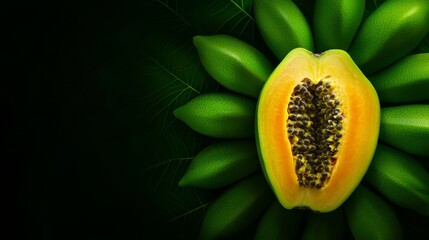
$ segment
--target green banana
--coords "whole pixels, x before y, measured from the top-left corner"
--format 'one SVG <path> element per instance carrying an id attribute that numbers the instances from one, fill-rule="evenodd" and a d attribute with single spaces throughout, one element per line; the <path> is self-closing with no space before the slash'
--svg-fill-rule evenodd
<path id="1" fill-rule="evenodd" d="M 303 220 L 304 216 L 303 211 L 299 210 L 287 210 L 275 199 L 273 202 L 265 212 L 260 221 L 257 228 L 255 236 L 255 240 L 278 240 L 282 239 L 286 240 L 289 239 L 291 240 L 296 239 L 299 228 Z"/>
<path id="2" fill-rule="evenodd" d="M 406 152 L 420 156 L 429 156 L 429 105 L 419 104 L 407 105 L 391 107 L 386 107 L 381 109 L 380 122 L 380 131 L 379 138 L 383 141 Z"/>
<path id="3" fill-rule="evenodd" d="M 358 32 L 349 52 L 356 64 L 368 75 L 369 75 L 391 64 L 407 54 L 422 41 L 424 37 L 429 30 L 429 1 L 425 0 L 388 0 L 376 9 L 365 21 Z"/>
<path id="4" fill-rule="evenodd" d="M 301 47 L 314 52 L 314 49 L 312 35 L 309 25 L 298 7 L 290 0 L 254 0 L 254 12 L 256 23 L 265 42 L 275 55 L 281 60 L 286 56 L 288 52 L 295 48 Z"/>
<path id="5" fill-rule="evenodd" d="M 367 181 L 384 196 L 393 202 L 403 207 L 413 209 L 425 215 L 429 216 L 429 174 L 420 163 L 406 154 L 400 151 L 382 144 L 379 144 L 374 155 L 372 162 L 365 176 L 365 180 Z"/>
<path id="6" fill-rule="evenodd" d="M 314 11 L 313 28 L 316 47 L 318 52 L 322 52 L 331 49 L 341 49 L 347 51 L 360 25 L 364 13 L 365 5 L 365 0 L 318 0 L 315 5 Z"/>
<path id="7" fill-rule="evenodd" d="M 429 101 L 429 53 L 422 53 L 408 56 L 386 69 L 371 77 L 370 80 L 377 91 L 380 101 L 391 103 L 409 103 L 423 101 Z"/>
<path id="8" fill-rule="evenodd" d="M 259 215 L 263 213 L 267 206 L 272 202 L 273 198 L 271 191 L 264 178 L 261 174 L 255 174 L 236 183 L 223 192 L 208 209 L 205 215 L 201 226 L 201 230 L 199 236 L 200 239 L 223 239 L 231 236 L 239 232 L 256 220 Z"/>
<path id="9" fill-rule="evenodd" d="M 382 240 L 387 239 L 392 240 L 399 239 L 403 239 L 403 233 L 401 225 L 398 218 L 393 210 L 389 205 L 389 204 L 370 190 L 360 184 L 344 205 L 345 214 L 353 236 L 357 240 L 379 239 Z"/>
<path id="10" fill-rule="evenodd" d="M 225 141 L 211 145 L 202 150 L 191 162 L 186 172 L 180 181 L 178 186 L 192 186 L 204 188 L 218 188 L 226 186 L 256 171 L 260 167 L 255 142 L 254 140 L 243 140 L 239 141 Z"/>
<path id="11" fill-rule="evenodd" d="M 302 238 L 304 240 L 309 240 L 318 239 L 322 240 L 327 239 L 325 240 L 343 239 L 344 234 L 346 225 L 345 224 L 345 220 L 342 208 L 339 208 L 331 212 L 321 214 L 319 213 L 308 212 L 307 219 Z"/>
<path id="12" fill-rule="evenodd" d="M 256 102 L 248 98 L 234 94 L 217 92 L 218 93 L 209 93 L 198 96 L 174 111 L 174 116 L 184 122 L 190 127 L 197 132 L 208 136 L 222 138 L 231 138 L 250 137 L 254 135 L 254 117 Z"/>
<path id="13" fill-rule="evenodd" d="M 232 91 L 256 98 L 259 94 L 260 90 L 274 68 L 268 59 L 256 49 L 250 45 L 236 38 L 226 35 L 214 35 L 212 36 L 197 36 L 193 38 L 193 42 L 198 52 L 200 60 L 204 67 L 211 76 L 224 87 Z"/>

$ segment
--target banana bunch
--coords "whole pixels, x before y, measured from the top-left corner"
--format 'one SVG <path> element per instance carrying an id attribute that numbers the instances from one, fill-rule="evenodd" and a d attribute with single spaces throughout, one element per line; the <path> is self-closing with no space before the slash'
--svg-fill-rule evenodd
<path id="1" fill-rule="evenodd" d="M 261 174 L 255 174 L 233 185 L 226 190 L 219 196 L 207 211 L 202 223 L 199 235 L 199 239 L 222 239 L 233 236 L 242 230 L 248 225 L 257 219 L 258 217 L 273 200 L 273 196 L 268 185 Z"/>
<path id="2" fill-rule="evenodd" d="M 359 186 L 345 204 L 344 208 L 348 224 L 355 240 L 374 239 L 403 239 L 403 231 L 399 220 L 391 206 L 380 197 L 364 186 Z"/>
<path id="3" fill-rule="evenodd" d="M 255 239 L 312 239 L 317 238 L 344 239 L 348 228 L 355 239 L 402 239 L 404 235 L 400 222 L 395 212 L 395 208 L 403 208 L 424 216 L 429 216 L 429 171 L 422 165 L 428 165 L 429 159 L 429 53 L 409 54 L 429 32 L 429 0 L 387 0 L 364 20 L 365 0 L 316 0 L 312 28 L 298 7 L 290 0 L 254 0 L 253 11 L 257 26 L 266 44 L 278 59 L 283 59 L 288 52 L 297 47 L 320 51 L 336 48 L 342 49 L 348 52 L 376 89 L 382 105 L 379 142 L 371 164 L 361 184 L 341 207 L 331 213 L 317 214 L 309 211 L 284 209 L 275 198 L 262 173 L 254 140 L 255 108 L 260 90 L 278 62 L 274 59 L 269 59 L 256 48 L 241 40 L 226 35 L 196 36 L 193 41 L 203 66 L 217 82 L 231 92 L 203 93 L 173 112 L 176 117 L 198 133 L 221 140 L 203 149 L 191 162 L 179 185 L 185 187 L 190 186 L 211 189 L 225 189 L 208 209 L 201 225 L 200 239 L 214 239 L 234 237 L 249 226 L 256 223 Z"/>
<path id="4" fill-rule="evenodd" d="M 227 93 L 222 93 L 212 93 L 204 94 L 193 99 L 185 105 L 175 110 L 174 115 L 179 119 L 186 123 L 190 127 L 197 132 L 208 136 L 220 138 L 237 138 L 250 137 L 254 135 L 254 125 L 255 101 L 245 97 Z"/>
<path id="5" fill-rule="evenodd" d="M 299 235 L 299 227 L 303 224 L 304 216 L 301 211 L 297 210 L 288 210 L 284 209 L 282 205 L 275 199 L 271 204 L 265 211 L 258 224 L 255 235 L 255 239 L 258 240 L 270 239 L 273 240 L 288 239 L 292 240 L 297 238 Z"/>
<path id="6" fill-rule="evenodd" d="M 365 176 L 365 180 L 376 189 L 384 196 L 391 201 L 403 207 L 415 210 L 419 213 L 424 215 L 429 216 L 429 174 L 420 163 L 407 154 L 386 145 L 379 143 L 371 165 Z"/>
<path id="7" fill-rule="evenodd" d="M 236 141 L 225 141 L 210 145 L 204 149 L 193 159 L 186 172 L 178 184 L 181 186 L 192 186 L 211 189 L 220 188 L 231 184 L 257 171 L 260 167 L 254 140 L 238 140 Z"/>

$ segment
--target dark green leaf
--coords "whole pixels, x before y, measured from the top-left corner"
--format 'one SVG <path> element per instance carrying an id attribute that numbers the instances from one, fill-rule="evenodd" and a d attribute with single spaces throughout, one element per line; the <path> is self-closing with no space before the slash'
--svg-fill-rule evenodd
<path id="1" fill-rule="evenodd" d="M 124 52 L 118 53 L 117 61 L 120 73 L 127 72 L 127 76 L 115 76 L 132 79 L 140 89 L 134 89 L 128 93 L 134 101 L 132 108 L 134 112 L 133 121 L 141 121 L 145 141 L 135 141 L 132 150 L 138 152 L 140 148 L 147 148 L 149 152 L 141 153 L 143 163 L 139 166 L 130 166 L 132 172 L 140 176 L 142 186 L 147 195 L 159 205 L 157 218 L 161 220 L 164 226 L 174 229 L 183 234 L 174 237 L 188 239 L 194 237 L 194 229 L 198 229 L 206 208 L 216 192 L 186 187 L 178 187 L 178 182 L 183 175 L 191 159 L 204 147 L 214 141 L 196 133 L 173 116 L 173 110 L 183 105 L 191 99 L 203 93 L 217 91 L 220 87 L 205 71 L 192 44 L 192 36 L 225 33 L 238 37 L 252 43 L 255 38 L 254 20 L 250 15 L 252 1 L 234 1 L 230 0 L 204 1 L 189 0 L 175 1 L 155 0 L 143 11 L 144 19 L 138 19 L 116 37 Z M 106 77 L 112 74 L 107 71 Z"/>

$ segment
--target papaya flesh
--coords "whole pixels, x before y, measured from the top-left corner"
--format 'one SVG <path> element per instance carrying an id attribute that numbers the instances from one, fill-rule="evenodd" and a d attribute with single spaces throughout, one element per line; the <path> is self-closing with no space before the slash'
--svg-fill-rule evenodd
<path id="1" fill-rule="evenodd" d="M 256 135 L 259 158 L 266 178 L 281 204 L 287 209 L 298 208 L 308 208 L 318 212 L 328 212 L 336 209 L 347 199 L 360 182 L 369 166 L 377 144 L 380 122 L 380 106 L 376 91 L 347 53 L 341 50 L 330 50 L 318 55 L 301 48 L 296 48 L 290 52 L 274 71 L 264 86 L 258 99 L 256 121 Z"/>

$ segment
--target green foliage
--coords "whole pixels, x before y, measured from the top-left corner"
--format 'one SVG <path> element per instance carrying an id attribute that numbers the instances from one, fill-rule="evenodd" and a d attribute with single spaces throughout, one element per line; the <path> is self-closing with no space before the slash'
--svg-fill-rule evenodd
<path id="1" fill-rule="evenodd" d="M 196 133 L 174 117 L 173 110 L 185 104 L 191 99 L 204 93 L 222 91 L 222 87 L 207 74 L 200 62 L 196 50 L 192 44 L 192 38 L 196 35 L 229 34 L 252 44 L 258 43 L 257 30 L 251 13 L 252 1 L 225 0 L 209 1 L 186 0 L 178 1 L 155 0 L 142 6 L 139 15 L 144 15 L 143 19 L 138 18 L 124 30 L 115 37 L 123 52 L 117 52 L 117 65 L 120 69 L 107 70 L 101 79 L 114 78 L 130 79 L 137 87 L 126 92 L 134 103 L 127 112 L 135 111 L 135 116 L 126 117 L 141 123 L 141 138 L 134 139 L 131 151 L 140 152 L 144 149 L 151 149 L 150 153 L 139 154 L 144 158 L 140 159 L 141 163 L 130 166 L 133 173 L 139 176 L 145 193 L 152 201 L 156 202 L 159 209 L 155 210 L 159 215 L 160 226 L 178 230 L 169 234 L 178 238 L 193 239 L 196 233 L 193 229 L 198 229 L 207 207 L 218 194 L 191 187 L 185 188 L 177 186 L 191 160 L 202 149 L 215 141 Z M 113 76 L 116 71 L 130 73 L 126 76 Z"/>
<path id="2" fill-rule="evenodd" d="M 165 233 L 180 239 L 191 239 L 195 238 L 206 210 L 216 198 L 219 192 L 190 187 L 179 187 L 178 183 L 192 159 L 205 147 L 216 141 L 196 133 L 174 117 L 173 110 L 183 105 L 195 97 L 208 92 L 224 91 L 224 89 L 211 78 L 200 63 L 196 50 L 192 44 L 192 38 L 197 35 L 227 34 L 238 38 L 248 43 L 260 51 L 274 63 L 278 61 L 263 42 L 253 16 L 253 0 L 171 0 L 152 0 L 135 7 L 135 16 L 129 18 L 134 20 L 121 27 L 121 32 L 113 36 L 115 58 L 104 60 L 108 62 L 112 61 L 116 69 L 102 69 L 99 80 L 106 89 L 113 89 L 127 80 L 134 87 L 114 89 L 119 93 L 119 97 L 127 100 L 130 104 L 125 110 L 120 108 L 116 98 L 107 98 L 108 105 L 120 109 L 116 121 L 122 122 L 136 133 L 129 137 L 129 155 L 134 156 L 127 169 L 123 170 L 127 175 L 131 174 L 136 183 L 150 200 L 156 203 L 156 208 L 152 210 L 158 214 L 153 221 L 159 221 L 163 230 L 172 229 L 171 233 Z M 293 0 L 304 15 L 308 22 L 312 22 L 315 0 Z M 385 0 L 366 0 L 365 18 Z M 427 37 L 414 51 L 427 52 L 429 48 L 429 38 Z M 98 148 L 102 149 L 102 142 Z"/>

